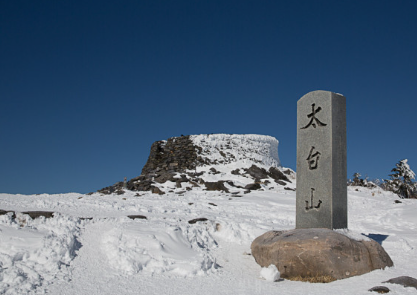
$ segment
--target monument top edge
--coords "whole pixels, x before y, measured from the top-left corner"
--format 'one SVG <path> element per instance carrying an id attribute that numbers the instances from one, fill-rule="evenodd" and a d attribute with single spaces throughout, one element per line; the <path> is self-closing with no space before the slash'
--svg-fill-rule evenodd
<path id="1" fill-rule="evenodd" d="M 337 93 L 330 91 L 320 90 L 317 90 L 309 92 L 301 97 L 300 99 L 301 101 L 304 97 L 314 95 L 324 95 L 335 96 L 344 97 L 344 95 L 339 93 Z"/>

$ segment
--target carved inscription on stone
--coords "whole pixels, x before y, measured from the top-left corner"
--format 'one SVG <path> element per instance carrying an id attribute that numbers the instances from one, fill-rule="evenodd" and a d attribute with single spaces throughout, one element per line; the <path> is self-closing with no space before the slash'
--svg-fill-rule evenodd
<path id="1" fill-rule="evenodd" d="M 309 201 L 306 200 L 305 203 L 306 201 L 306 208 L 305 208 L 307 211 L 314 208 L 317 209 L 319 209 L 322 202 L 320 199 L 315 207 L 313 204 L 314 204 L 313 201 L 314 196 L 313 194 L 315 190 L 314 188 L 311 188 L 311 192 L 310 207 L 309 205 Z"/>
<path id="2" fill-rule="evenodd" d="M 318 163 L 321 153 L 317 151 L 315 151 L 315 147 L 313 145 L 310 150 L 310 152 L 306 160 L 308 161 L 309 168 L 310 170 L 314 170 L 318 168 Z"/>
<path id="3" fill-rule="evenodd" d="M 316 109 L 315 108 L 315 103 L 313 103 L 312 106 L 312 112 L 306 116 L 311 119 L 307 125 L 301 128 L 302 129 L 306 129 L 311 126 L 315 128 L 317 123 L 317 126 L 327 126 L 327 124 L 323 123 L 317 118 L 316 119 L 316 114 L 322 110 L 321 106 Z"/>
<path id="4" fill-rule="evenodd" d="M 346 99 L 341 95 L 326 91 L 313 91 L 303 96 L 297 103 L 297 155 L 296 228 L 347 228 L 346 153 Z"/>

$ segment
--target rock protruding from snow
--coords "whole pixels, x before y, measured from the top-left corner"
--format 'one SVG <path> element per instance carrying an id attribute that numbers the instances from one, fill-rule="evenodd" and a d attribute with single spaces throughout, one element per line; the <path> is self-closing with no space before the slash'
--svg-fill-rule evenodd
<path id="1" fill-rule="evenodd" d="M 359 241 L 332 230 L 321 228 L 313 229 L 298 229 L 287 231 L 271 231 L 264 234 L 255 239 L 251 246 L 252 254 L 258 264 L 265 268 L 272 264 L 276 265 L 281 273 L 281 277 L 291 279 L 301 277 L 313 280 L 319 277 L 328 277 L 335 280 L 342 279 L 367 273 L 373 270 L 393 266 L 393 263 L 390 257 L 385 251 L 380 244 L 373 240 L 363 240 Z"/>
<path id="2" fill-rule="evenodd" d="M 141 175 L 130 180 L 126 183 L 120 182 L 98 191 L 105 194 L 117 193 L 122 195 L 125 190 L 138 191 L 151 191 L 157 194 L 163 194 L 167 191 L 184 188 L 189 190 L 199 188 L 210 190 L 216 190 L 228 192 L 232 188 L 242 189 L 242 193 L 245 191 L 261 189 L 261 184 L 274 182 L 278 185 L 284 186 L 291 182 L 287 176 L 293 176 L 293 172 L 288 169 L 284 171 L 281 167 L 278 155 L 278 140 L 271 136 L 255 135 L 212 134 L 208 135 L 197 135 L 174 137 L 164 141 L 158 141 L 152 144 L 151 150 L 146 164 L 143 168 Z"/>

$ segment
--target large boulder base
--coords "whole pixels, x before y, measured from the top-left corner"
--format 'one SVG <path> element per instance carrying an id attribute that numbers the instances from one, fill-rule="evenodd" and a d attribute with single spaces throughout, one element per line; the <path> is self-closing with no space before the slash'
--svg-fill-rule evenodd
<path id="1" fill-rule="evenodd" d="M 392 260 L 379 243 L 373 240 L 355 240 L 330 229 L 318 228 L 316 229 L 298 229 L 287 231 L 271 231 L 264 234 L 254 240 L 251 246 L 252 254 L 258 264 L 264 267 L 274 264 L 280 272 L 282 278 L 295 279 L 304 278 L 312 282 L 316 282 L 315 278 L 322 277 L 327 277 L 335 280 L 342 279 L 367 273 L 373 270 L 393 266 Z"/>

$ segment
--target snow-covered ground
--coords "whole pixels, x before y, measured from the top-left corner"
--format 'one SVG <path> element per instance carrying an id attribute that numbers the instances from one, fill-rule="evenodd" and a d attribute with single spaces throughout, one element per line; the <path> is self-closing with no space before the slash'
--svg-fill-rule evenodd
<path id="1" fill-rule="evenodd" d="M 267 231 L 293 229 L 295 225 L 295 193 L 273 183 L 263 184 L 264 191 L 253 191 L 247 194 L 239 193 L 240 198 L 231 193 L 204 191 L 199 187 L 187 192 L 184 188 L 172 188 L 173 192 L 162 195 L 147 193 L 127 192 L 123 195 L 85 195 L 74 193 L 55 195 L 18 195 L 0 194 L 0 209 L 20 212 L 29 211 L 56 211 L 53 218 L 32 219 L 26 215 L 18 214 L 14 220 L 10 213 L 0 216 L 0 294 L 234 294 L 369 294 L 368 289 L 375 286 L 384 285 L 391 289 L 390 294 L 417 294 L 417 290 L 382 282 L 398 276 L 408 276 L 417 277 L 417 200 L 404 200 L 400 203 L 394 203 L 399 197 L 379 189 L 370 189 L 359 187 L 348 187 L 349 215 L 349 230 L 354 234 L 364 234 L 379 240 L 394 262 L 394 267 L 326 284 L 315 284 L 284 280 L 272 281 L 276 274 L 273 269 L 263 269 L 261 278 L 261 268 L 250 254 L 250 245 L 255 238 Z M 144 215 L 147 219 L 129 219 L 127 215 Z M 197 218 L 208 219 L 191 224 L 187 221 Z"/>

